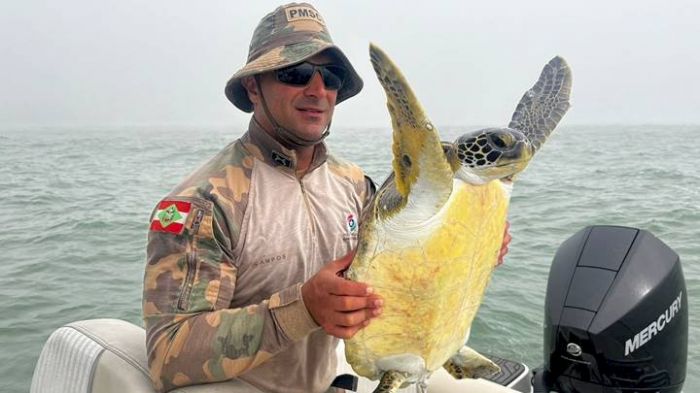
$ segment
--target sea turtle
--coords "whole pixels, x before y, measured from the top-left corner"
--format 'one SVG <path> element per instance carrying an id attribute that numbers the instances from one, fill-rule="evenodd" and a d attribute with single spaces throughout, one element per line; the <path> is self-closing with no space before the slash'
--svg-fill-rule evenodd
<path id="1" fill-rule="evenodd" d="M 393 392 L 402 386 L 415 382 L 423 390 L 431 373 L 443 365 L 456 378 L 486 376 L 498 371 L 498 366 L 465 345 L 473 319 L 482 300 L 501 246 L 514 176 L 525 168 L 533 155 L 545 141 L 568 109 L 571 84 L 570 69 L 562 57 L 555 57 L 545 66 L 536 84 L 523 95 L 507 128 L 489 128 L 462 135 L 453 143 L 441 142 L 436 127 L 431 123 L 399 69 L 378 46 L 370 45 L 371 62 L 387 97 L 387 105 L 393 124 L 393 172 L 380 188 L 363 216 L 357 255 L 344 277 L 367 283 L 384 299 L 383 314 L 346 342 L 346 360 L 358 374 L 381 382 L 375 392 Z"/>

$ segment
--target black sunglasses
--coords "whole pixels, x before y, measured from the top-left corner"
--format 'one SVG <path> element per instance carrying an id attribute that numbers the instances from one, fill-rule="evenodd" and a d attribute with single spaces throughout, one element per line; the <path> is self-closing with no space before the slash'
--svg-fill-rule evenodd
<path id="1" fill-rule="evenodd" d="M 329 90 L 337 90 L 342 87 L 347 75 L 347 70 L 342 66 L 331 64 L 320 65 L 307 62 L 304 62 L 281 69 L 275 71 L 276 79 L 282 83 L 294 86 L 306 86 L 310 81 L 316 71 L 320 72 L 325 88 Z"/>

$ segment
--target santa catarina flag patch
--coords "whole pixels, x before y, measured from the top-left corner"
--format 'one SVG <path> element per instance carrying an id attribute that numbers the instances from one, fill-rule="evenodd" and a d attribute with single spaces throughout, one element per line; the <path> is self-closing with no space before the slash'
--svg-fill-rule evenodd
<path id="1" fill-rule="evenodd" d="M 189 202 L 169 200 L 162 200 L 159 204 L 153 216 L 149 230 L 180 234 L 183 232 L 187 218 L 192 208 L 192 204 Z"/>

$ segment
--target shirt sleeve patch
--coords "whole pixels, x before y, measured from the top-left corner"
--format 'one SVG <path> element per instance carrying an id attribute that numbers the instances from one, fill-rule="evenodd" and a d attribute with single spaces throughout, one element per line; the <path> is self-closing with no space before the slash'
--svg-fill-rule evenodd
<path id="1" fill-rule="evenodd" d="M 167 199 L 160 202 L 157 207 L 150 224 L 150 230 L 162 232 L 171 233 L 178 235 L 183 232 L 187 218 L 192 210 L 192 203 L 184 201 L 170 200 Z"/>

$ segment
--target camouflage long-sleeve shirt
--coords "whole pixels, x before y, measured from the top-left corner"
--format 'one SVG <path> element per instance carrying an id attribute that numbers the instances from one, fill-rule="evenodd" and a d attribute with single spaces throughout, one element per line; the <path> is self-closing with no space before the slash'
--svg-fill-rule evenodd
<path id="1" fill-rule="evenodd" d="M 143 302 L 149 366 L 155 386 L 160 392 L 186 385 L 227 380 L 236 377 L 264 391 L 319 392 L 326 390 L 335 375 L 335 353 L 336 339 L 325 334 L 312 319 L 302 301 L 300 286 L 326 263 L 344 255 L 357 246 L 357 219 L 370 192 L 363 173 L 358 167 L 327 155 L 325 145 L 317 145 L 311 168 L 301 179 L 295 175 L 295 154 L 277 143 L 252 122 L 248 132 L 196 171 L 159 203 L 152 216 L 148 240 Z"/>

